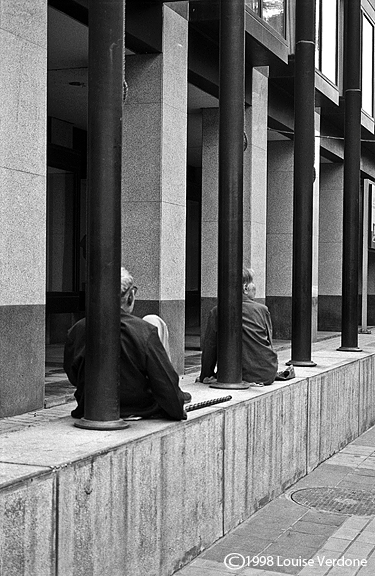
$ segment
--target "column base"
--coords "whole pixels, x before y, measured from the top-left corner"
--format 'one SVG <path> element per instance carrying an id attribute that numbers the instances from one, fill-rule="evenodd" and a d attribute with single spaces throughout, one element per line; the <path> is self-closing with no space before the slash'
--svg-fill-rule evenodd
<path id="1" fill-rule="evenodd" d="M 286 361 L 286 365 L 290 365 L 304 367 L 315 367 L 317 364 L 311 360 L 301 361 L 291 359 L 287 363 Z"/>
<path id="2" fill-rule="evenodd" d="M 122 419 L 110 421 L 98 421 L 90 420 L 82 418 L 74 423 L 74 426 L 84 429 L 99 430 L 115 430 L 128 428 L 129 424 Z"/>
<path id="3" fill-rule="evenodd" d="M 247 389 L 250 387 L 250 383 L 245 382 L 235 383 L 221 383 L 217 382 L 209 385 L 210 388 L 229 389 L 234 389 L 232 390 L 239 389 Z"/>
<path id="4" fill-rule="evenodd" d="M 350 347 L 342 346 L 338 348 L 337 347 L 337 351 L 350 352 L 359 352 L 363 350 L 358 347 Z"/>

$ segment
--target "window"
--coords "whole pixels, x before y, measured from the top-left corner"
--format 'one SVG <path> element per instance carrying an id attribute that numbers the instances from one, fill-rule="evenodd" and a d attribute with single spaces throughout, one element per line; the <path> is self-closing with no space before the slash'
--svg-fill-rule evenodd
<path id="1" fill-rule="evenodd" d="M 282 36 L 285 37 L 285 32 L 286 0 L 245 0 L 246 6 L 261 18 Z"/>
<path id="2" fill-rule="evenodd" d="M 374 115 L 374 26 L 364 13 L 362 16 L 362 109 L 373 118 Z"/>
<path id="3" fill-rule="evenodd" d="M 338 54 L 337 41 L 338 19 L 338 0 L 317 0 L 316 13 L 316 68 L 329 80 L 336 85 L 337 83 L 337 66 Z"/>

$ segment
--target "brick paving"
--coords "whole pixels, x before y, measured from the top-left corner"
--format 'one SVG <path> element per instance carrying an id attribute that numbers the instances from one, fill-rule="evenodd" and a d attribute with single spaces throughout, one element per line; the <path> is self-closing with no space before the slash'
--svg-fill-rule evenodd
<path id="1" fill-rule="evenodd" d="M 284 494 L 268 504 L 243 523 L 213 545 L 187 566 L 176 572 L 176 576 L 225 576 L 229 574 L 243 576 L 279 576 L 285 574 L 300 576 L 371 576 L 375 575 L 375 512 L 373 499 L 375 492 L 375 427 L 373 427 L 298 482 Z M 323 489 L 331 489 L 330 498 L 342 497 L 344 506 L 341 513 L 319 509 Z M 293 501 L 293 494 L 306 489 L 320 488 L 313 493 L 309 503 L 302 505 Z M 351 499 L 354 508 L 350 512 Z"/>

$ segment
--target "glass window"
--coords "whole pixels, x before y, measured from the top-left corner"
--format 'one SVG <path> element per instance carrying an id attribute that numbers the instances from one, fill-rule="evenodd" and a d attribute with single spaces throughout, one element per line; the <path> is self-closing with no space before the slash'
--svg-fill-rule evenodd
<path id="1" fill-rule="evenodd" d="M 245 3 L 248 8 L 259 16 L 281 35 L 285 37 L 285 17 L 286 9 L 285 11 L 286 0 L 245 0 Z"/>
<path id="2" fill-rule="evenodd" d="M 324 0 L 322 3 L 322 16 L 321 39 L 322 48 L 321 57 L 321 72 L 336 85 L 336 73 L 337 51 L 337 0 Z"/>
<path id="3" fill-rule="evenodd" d="M 316 14 L 316 66 L 333 84 L 337 84 L 337 41 L 338 19 L 338 4 L 337 0 L 318 0 Z"/>
<path id="4" fill-rule="evenodd" d="M 362 109 L 371 116 L 373 116 L 373 106 L 374 96 L 373 92 L 374 76 L 374 26 L 364 14 L 362 21 L 363 22 L 362 47 Z"/>
<path id="5" fill-rule="evenodd" d="M 262 13 L 262 18 L 273 28 L 277 31 L 280 35 L 285 36 L 285 27 L 284 23 L 285 19 L 285 13 L 284 0 L 263 0 Z"/>
<path id="6" fill-rule="evenodd" d="M 249 9 L 259 15 L 260 13 L 260 0 L 246 0 L 245 4 L 249 7 Z"/>

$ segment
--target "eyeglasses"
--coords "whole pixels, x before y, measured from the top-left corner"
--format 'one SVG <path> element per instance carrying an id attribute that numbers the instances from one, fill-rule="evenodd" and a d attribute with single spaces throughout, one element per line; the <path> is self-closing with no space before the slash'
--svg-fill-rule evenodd
<path id="1" fill-rule="evenodd" d="M 132 290 L 133 290 L 134 297 L 135 296 L 138 290 L 138 287 L 134 285 L 130 287 L 124 292 L 121 292 L 121 298 L 125 297 L 126 294 Z"/>

